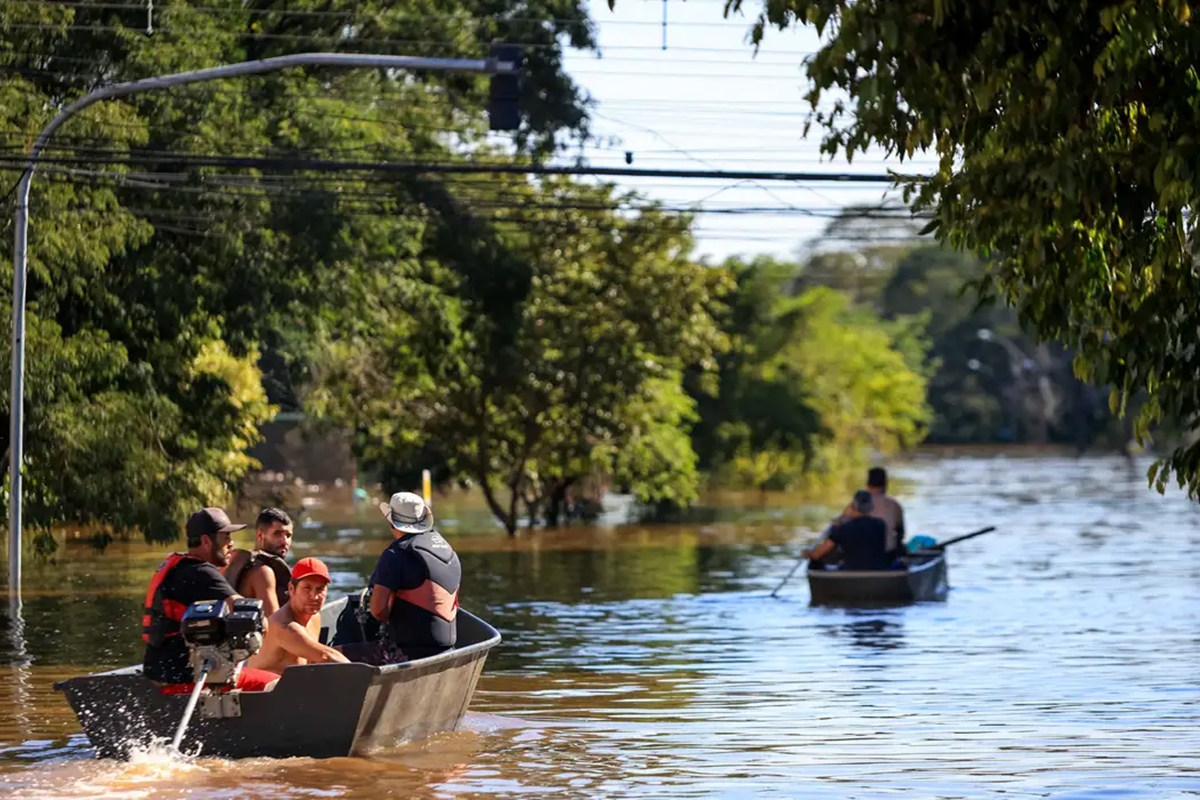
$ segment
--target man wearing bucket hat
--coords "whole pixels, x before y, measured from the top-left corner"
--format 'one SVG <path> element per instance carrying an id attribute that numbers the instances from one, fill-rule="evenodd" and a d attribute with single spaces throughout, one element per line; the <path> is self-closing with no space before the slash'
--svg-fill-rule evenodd
<path id="1" fill-rule="evenodd" d="M 422 658 L 453 648 L 456 643 L 458 598 L 462 572 L 459 560 L 452 547 L 435 528 L 432 512 L 420 495 L 410 492 L 397 492 L 379 508 L 392 529 L 394 540 L 381 555 L 368 582 L 370 615 L 385 627 L 385 644 L 372 653 L 360 652 L 361 648 L 348 645 L 342 649 L 353 661 L 384 662 Z"/>

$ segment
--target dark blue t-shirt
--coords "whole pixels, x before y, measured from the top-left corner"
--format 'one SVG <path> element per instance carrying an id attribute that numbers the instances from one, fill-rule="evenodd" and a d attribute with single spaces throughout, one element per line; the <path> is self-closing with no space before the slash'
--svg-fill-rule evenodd
<path id="1" fill-rule="evenodd" d="M 837 526 L 830 532 L 829 537 L 841 550 L 843 557 L 841 568 L 845 570 L 883 570 L 890 569 L 892 560 L 886 552 L 887 527 L 883 520 L 875 517 L 864 516 L 849 520 Z"/>
<path id="2" fill-rule="evenodd" d="M 456 643 L 457 596 L 461 581 L 461 566 L 457 556 L 442 535 L 435 530 L 420 534 L 408 534 L 397 539 L 382 553 L 369 581 L 370 586 L 381 586 L 396 593 L 389 618 L 393 643 L 411 658 L 418 658 L 453 647 Z"/>

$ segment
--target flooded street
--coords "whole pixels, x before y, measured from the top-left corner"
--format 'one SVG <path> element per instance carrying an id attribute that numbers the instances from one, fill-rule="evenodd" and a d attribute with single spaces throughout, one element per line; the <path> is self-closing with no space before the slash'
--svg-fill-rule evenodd
<path id="1" fill-rule="evenodd" d="M 1200 796 L 1200 510 L 1177 492 L 1162 497 L 1146 489 L 1145 462 L 1132 472 L 1122 459 L 996 458 L 929 459 L 897 470 L 910 531 L 946 539 L 992 524 L 999 530 L 949 548 L 950 598 L 944 603 L 880 610 L 812 609 L 802 571 L 773 600 L 769 596 L 811 535 L 796 508 L 729 510 L 707 525 L 563 529 L 508 538 L 446 525 L 464 565 L 463 605 L 498 627 L 505 640 L 490 657 L 463 729 L 368 759 L 182 762 L 151 751 L 128 763 L 96 761 L 62 695 L 52 690 L 54 680 L 140 661 L 139 608 L 146 581 L 163 552 L 138 545 L 115 545 L 101 556 L 82 546 L 59 553 L 60 566 L 28 565 L 24 607 L 26 668 L 12 627 L 6 630 L 0 698 L 0 794 L 25 798 L 496 797 L 551 793 L 565 797 L 646 797 L 961 798 L 965 797 L 1146 798 Z M 360 587 L 387 541 L 384 526 L 365 511 L 360 523 L 300 529 L 291 559 L 317 554 L 329 564 L 335 581 L 330 597 Z"/>

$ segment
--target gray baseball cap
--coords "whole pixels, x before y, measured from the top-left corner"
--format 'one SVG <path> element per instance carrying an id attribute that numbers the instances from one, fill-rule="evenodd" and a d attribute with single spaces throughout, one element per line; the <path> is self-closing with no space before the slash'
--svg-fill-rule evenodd
<path id="1" fill-rule="evenodd" d="M 866 490 L 859 490 L 854 495 L 852 502 L 853 507 L 861 513 L 868 514 L 872 512 L 874 508 L 873 498 L 870 492 Z"/>

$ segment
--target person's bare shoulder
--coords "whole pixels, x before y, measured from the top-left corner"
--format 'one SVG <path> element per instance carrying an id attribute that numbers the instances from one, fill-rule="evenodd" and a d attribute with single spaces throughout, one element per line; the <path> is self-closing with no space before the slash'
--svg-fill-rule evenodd
<path id="1" fill-rule="evenodd" d="M 285 605 L 268 617 L 268 628 L 277 627 L 282 628 L 287 626 L 294 621 L 289 606 Z"/>
<path id="2" fill-rule="evenodd" d="M 246 582 L 252 586 L 269 588 L 273 590 L 276 584 L 275 573 L 268 565 L 260 563 L 251 566 L 247 568 L 239 582 Z"/>

